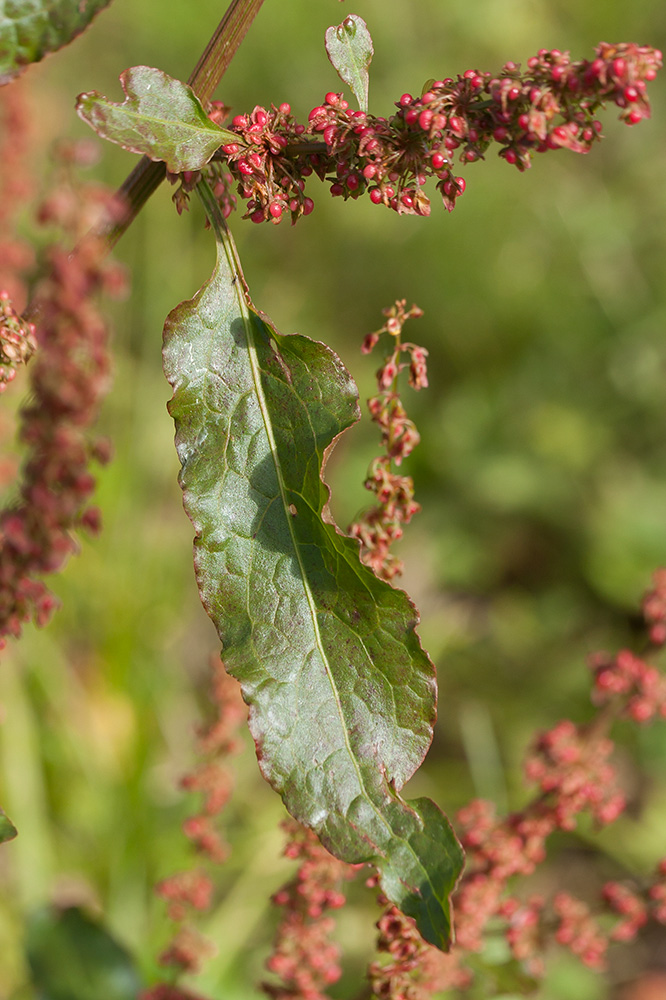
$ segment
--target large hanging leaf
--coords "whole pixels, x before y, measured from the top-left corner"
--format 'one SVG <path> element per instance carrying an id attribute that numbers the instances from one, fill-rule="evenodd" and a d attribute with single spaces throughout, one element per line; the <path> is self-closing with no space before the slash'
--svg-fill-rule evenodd
<path id="1" fill-rule="evenodd" d="M 64 46 L 82 31 L 97 13 L 109 4 L 111 0 L 0 0 L 0 84 L 6 83 L 29 64 L 39 61 L 47 54 Z"/>
<path id="2" fill-rule="evenodd" d="M 127 99 L 121 104 L 112 102 L 96 92 L 80 94 L 77 100 L 77 111 L 80 117 L 102 137 L 120 145 L 128 151 L 143 154 L 156 161 L 164 161 L 169 171 L 177 173 L 187 170 L 197 170 L 204 166 L 222 144 L 238 140 L 238 136 L 211 121 L 191 87 L 160 70 L 144 66 L 135 66 L 123 72 L 119 78 Z"/>
<path id="3" fill-rule="evenodd" d="M 180 304 L 167 318 L 164 335 L 164 368 L 175 393 L 169 407 L 175 422 L 185 507 L 195 527 L 195 567 L 203 604 L 218 628 L 226 666 L 241 682 L 262 772 L 283 798 L 293 816 L 316 831 L 328 850 L 347 862 L 376 862 L 386 895 L 417 922 L 423 937 L 439 947 L 447 947 L 451 934 L 448 898 L 462 866 L 461 850 L 444 814 L 428 799 L 405 803 L 397 793 L 421 762 L 431 741 L 436 695 L 434 670 L 414 631 L 418 616 L 407 596 L 377 579 L 359 560 L 358 543 L 336 531 L 327 510 L 328 490 L 320 476 L 328 451 L 338 435 L 358 418 L 357 390 L 343 364 L 329 348 L 302 336 L 281 336 L 249 303 L 236 251 L 208 187 L 198 185 L 217 238 L 218 260 L 212 277 L 192 300 Z"/>

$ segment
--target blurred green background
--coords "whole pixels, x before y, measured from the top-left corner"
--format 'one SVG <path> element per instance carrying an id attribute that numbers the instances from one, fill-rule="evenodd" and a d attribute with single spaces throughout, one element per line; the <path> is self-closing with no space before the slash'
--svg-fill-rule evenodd
<path id="1" fill-rule="evenodd" d="M 407 465 L 423 508 L 399 549 L 407 567 L 402 582 L 422 612 L 421 636 L 438 667 L 441 707 L 432 752 L 407 793 L 432 795 L 450 814 L 475 795 L 494 798 L 501 810 L 525 802 L 520 761 L 534 731 L 567 716 L 580 721 L 590 716 L 587 654 L 632 641 L 638 604 L 653 569 L 666 562 L 666 87 L 662 76 L 652 88 L 653 119 L 629 130 L 610 108 L 603 116 L 605 141 L 585 158 L 563 151 L 541 158 L 523 176 L 490 153 L 487 162 L 466 167 L 467 191 L 451 216 L 434 200 L 430 219 L 400 217 L 368 202 L 336 202 L 312 179 L 315 212 L 293 229 L 231 221 L 253 298 L 283 332 L 305 333 L 333 345 L 358 381 L 362 400 L 371 394 L 377 359 L 360 355 L 362 336 L 381 325 L 381 309 L 403 296 L 426 311 L 405 333 L 430 351 L 430 390 L 404 398 L 424 441 Z M 13 646 L 0 671 L 0 801 L 21 835 L 0 850 L 0 1000 L 37 1000 L 24 955 L 26 923 L 48 901 L 88 903 L 132 952 L 146 983 L 157 977 L 156 957 L 170 931 L 152 887 L 156 880 L 191 862 L 179 824 L 196 806 L 176 789 L 178 778 L 193 762 L 193 728 L 206 714 L 207 663 L 217 639 L 198 602 L 191 564 L 191 527 L 182 511 L 166 384 L 160 368 L 161 328 L 167 312 L 210 274 L 214 252 L 197 207 L 179 219 L 165 187 L 156 194 L 117 249 L 132 274 L 132 298 L 112 307 L 116 378 L 100 423 L 114 441 L 115 460 L 98 475 L 105 529 L 52 584 L 63 605 L 51 625 Z M 376 45 L 370 85 L 370 110 L 387 115 L 403 91 L 418 92 L 426 79 L 525 61 L 541 47 L 567 49 L 581 59 L 600 41 L 634 41 L 666 49 L 666 7 L 657 0 L 474 0 L 357 0 L 353 7 L 330 0 L 267 0 L 217 95 L 238 111 L 287 100 L 301 119 L 337 82 L 323 49 L 324 30 L 352 11 L 365 17 Z M 72 110 L 77 92 L 94 89 L 120 100 L 119 72 L 141 62 L 186 79 L 225 8 L 211 0 L 115 0 L 81 39 L 28 73 L 42 153 L 35 156 L 35 176 L 45 173 L 48 147 L 56 137 L 91 135 Z M 253 1000 L 276 921 L 267 898 L 292 871 L 280 855 L 282 805 L 260 778 L 249 741 L 235 764 L 237 790 L 224 818 L 233 853 L 221 873 L 216 909 L 200 925 L 217 942 L 218 954 L 190 985 L 218 1000 Z M 538 888 L 575 888 L 593 895 L 602 880 L 649 872 L 666 843 L 666 732 L 657 727 L 619 730 L 619 760 L 630 803 L 629 814 L 604 836 L 585 831 L 562 839 Z M 542 1000 L 600 1000 L 664 958 L 666 938 L 656 937 L 612 954 L 608 975 L 591 974 L 564 953 L 552 952 Z M 329 467 L 336 520 L 345 526 L 368 500 L 362 482 L 377 441 L 366 419 L 339 444 Z M 342 999 L 360 991 L 377 915 L 370 895 L 359 888 L 338 922 L 347 957 L 345 977 L 330 993 Z M 133 165 L 134 157 L 108 146 L 96 174 L 115 188 Z"/>

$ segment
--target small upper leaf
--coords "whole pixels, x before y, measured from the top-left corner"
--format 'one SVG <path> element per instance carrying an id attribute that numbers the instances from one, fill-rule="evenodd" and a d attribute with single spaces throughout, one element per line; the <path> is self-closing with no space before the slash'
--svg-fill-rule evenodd
<path id="1" fill-rule="evenodd" d="M 97 13 L 109 4 L 111 0 L 0 0 L 0 84 L 7 83 L 28 65 L 42 59 L 45 55 L 58 49 L 67 44 L 83 30 Z"/>
<path id="2" fill-rule="evenodd" d="M 360 16 L 351 14 L 340 25 L 329 27 L 326 32 L 325 43 L 329 59 L 343 81 L 349 85 L 357 100 L 362 111 L 368 112 L 368 93 L 369 79 L 368 70 L 374 51 L 370 33 L 365 22 Z"/>
<path id="3" fill-rule="evenodd" d="M 128 151 L 144 154 L 154 161 L 164 161 L 169 171 L 176 173 L 188 170 L 197 170 L 204 166 L 222 144 L 238 140 L 238 136 L 218 126 L 207 115 L 191 87 L 158 69 L 138 65 L 127 70 L 119 77 L 127 99 L 121 104 L 114 103 L 95 92 L 80 94 L 77 101 L 77 111 L 80 117 L 102 137 L 120 145 Z"/>
<path id="4" fill-rule="evenodd" d="M 203 602 L 222 639 L 225 665 L 241 682 L 262 770 L 295 818 L 313 829 L 333 855 L 352 863 L 371 861 L 379 867 L 385 894 L 415 920 L 423 936 L 441 949 L 451 938 L 449 897 L 462 866 L 461 849 L 445 816 L 429 799 L 406 803 L 397 792 L 421 763 L 432 738 L 436 694 L 434 670 L 415 633 L 418 616 L 407 595 L 378 579 L 359 559 L 358 543 L 337 531 L 327 510 L 328 492 L 320 473 L 333 441 L 358 417 L 357 390 L 343 364 L 329 348 L 303 336 L 281 336 L 246 300 L 238 257 L 210 190 L 199 184 L 218 243 L 218 262 L 213 276 L 194 298 L 174 308 L 165 325 L 164 368 L 175 392 L 169 408 L 175 420 L 185 507 L 195 526 L 195 568 Z"/>
<path id="5" fill-rule="evenodd" d="M 0 843 L 2 843 L 14 839 L 17 835 L 17 830 L 1 808 L 0 811 Z"/>

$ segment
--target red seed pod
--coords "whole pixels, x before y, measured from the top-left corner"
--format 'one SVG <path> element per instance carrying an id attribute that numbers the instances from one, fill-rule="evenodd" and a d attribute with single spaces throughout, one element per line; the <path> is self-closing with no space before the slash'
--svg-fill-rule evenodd
<path id="1" fill-rule="evenodd" d="M 425 131 L 429 129 L 433 119 L 433 112 L 428 109 L 424 109 L 418 116 L 419 127 Z"/>

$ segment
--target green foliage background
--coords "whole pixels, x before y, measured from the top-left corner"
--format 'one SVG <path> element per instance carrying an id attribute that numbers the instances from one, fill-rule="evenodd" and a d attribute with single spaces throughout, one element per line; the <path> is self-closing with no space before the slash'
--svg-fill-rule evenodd
<path id="1" fill-rule="evenodd" d="M 434 201 L 430 219 L 404 218 L 368 203 L 333 201 L 314 179 L 315 212 L 293 229 L 231 221 L 255 302 L 283 331 L 305 333 L 334 346 L 368 397 L 377 361 L 358 352 L 363 335 L 381 324 L 380 310 L 399 296 L 418 303 L 426 315 L 407 332 L 430 351 L 430 390 L 406 399 L 424 439 L 409 466 L 423 510 L 402 544 L 406 588 L 423 612 L 421 635 L 439 669 L 440 707 L 436 741 L 408 794 L 433 796 L 450 814 L 474 795 L 493 797 L 502 809 L 524 802 L 520 761 L 534 729 L 590 715 L 586 655 L 632 641 L 637 604 L 654 568 L 666 562 L 666 415 L 665 148 L 666 88 L 662 77 L 653 87 L 653 120 L 630 130 L 606 112 L 603 143 L 585 158 L 562 151 L 539 158 L 524 176 L 494 156 L 464 169 L 468 189 L 451 216 Z M 19 829 L 17 840 L 0 848 L 0 1000 L 34 1000 L 23 944 L 27 917 L 47 901 L 91 902 L 150 979 L 169 930 L 151 886 L 190 858 L 179 825 L 193 808 L 175 785 L 192 761 L 193 727 L 206 712 L 207 660 L 216 647 L 215 632 L 199 606 L 191 566 L 191 528 L 182 510 L 160 353 L 163 318 L 210 274 L 215 254 L 198 209 L 178 219 L 165 186 L 157 193 L 117 250 L 134 275 L 132 298 L 114 309 L 116 379 L 101 422 L 115 442 L 116 460 L 98 476 L 105 529 L 53 583 L 63 605 L 49 629 L 29 632 L 2 663 L 0 802 Z M 632 41 L 666 48 L 666 8 L 655 0 L 629 4 L 559 0 L 359 0 L 352 7 L 328 0 L 265 4 L 218 94 L 237 111 L 287 100 L 301 118 L 337 83 L 322 46 L 325 29 L 352 11 L 365 17 L 376 45 L 370 83 L 370 110 L 385 115 L 403 91 L 418 92 L 426 79 L 524 61 L 541 47 L 568 49 L 579 59 L 601 41 Z M 119 72 L 141 62 L 185 79 L 224 10 L 211 0 L 116 0 L 80 39 L 29 72 L 42 151 L 35 159 L 35 176 L 46 175 L 48 146 L 57 136 L 89 136 L 72 109 L 77 92 L 94 89 L 120 100 Z M 202 925 L 220 948 L 195 985 L 217 999 L 252 1000 L 275 923 L 267 897 L 291 872 L 281 855 L 280 801 L 261 781 L 249 742 L 236 767 L 237 790 L 225 816 L 233 852 L 221 875 L 220 903 Z M 562 840 L 538 891 L 567 887 L 593 893 L 600 880 L 648 871 L 664 850 L 666 733 L 658 724 L 639 732 L 627 725 L 621 732 L 620 762 L 631 805 L 628 815 L 604 836 L 586 830 Z M 541 998 L 600 1000 L 664 951 L 664 939 L 617 953 L 605 979 L 554 953 Z M 344 526 L 368 500 L 361 484 L 377 441 L 366 420 L 339 445 L 329 467 L 337 519 Z M 357 906 L 340 915 L 340 936 L 350 955 L 337 997 L 358 993 L 377 915 L 368 894 L 358 889 Z M 108 146 L 98 175 L 116 187 L 135 159 Z M 20 398 L 20 386 L 2 399 L 5 407 Z"/>

